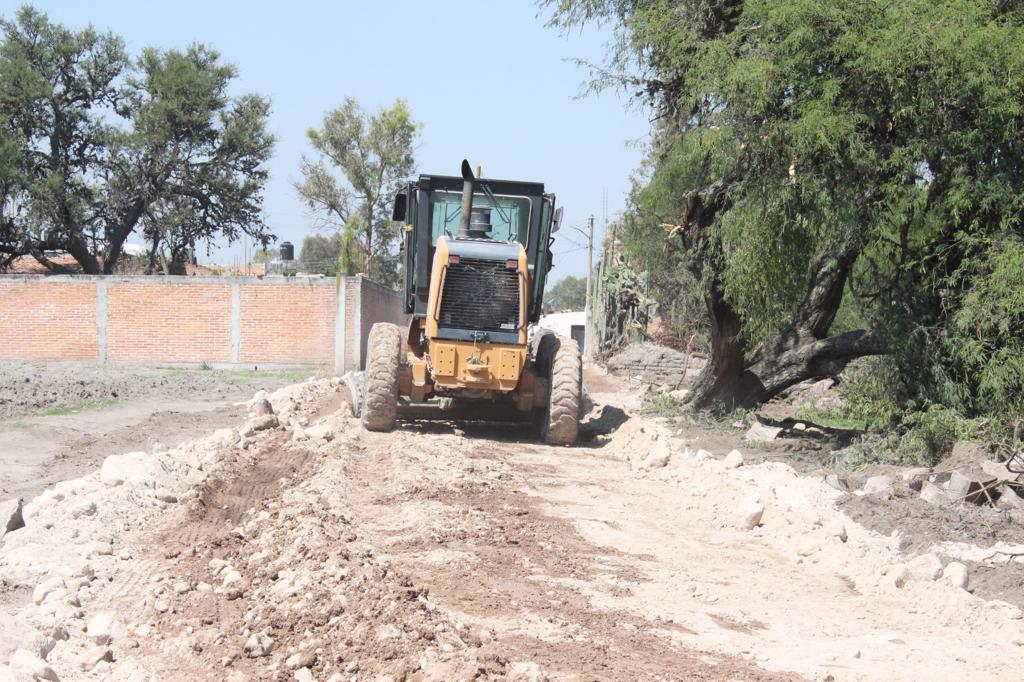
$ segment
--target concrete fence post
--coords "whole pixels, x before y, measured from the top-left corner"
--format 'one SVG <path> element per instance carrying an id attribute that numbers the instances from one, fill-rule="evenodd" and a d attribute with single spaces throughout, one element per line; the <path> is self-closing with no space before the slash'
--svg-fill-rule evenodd
<path id="1" fill-rule="evenodd" d="M 98 356 L 97 361 L 102 364 L 107 362 L 108 355 L 107 340 L 107 305 L 108 281 L 101 276 L 96 280 L 96 296 L 95 311 L 97 338 Z"/>
<path id="2" fill-rule="evenodd" d="M 346 305 L 348 277 L 340 276 L 338 280 L 338 284 L 336 288 L 336 314 L 334 356 L 335 374 L 343 374 L 346 370 L 345 362 L 346 346 Z"/>
<path id="3" fill-rule="evenodd" d="M 364 324 L 362 316 L 362 300 L 364 295 L 363 276 L 358 274 L 355 278 L 356 287 L 353 320 L 354 325 L 353 334 L 354 354 L 355 370 L 363 370 L 363 338 L 367 331 L 363 329 Z"/>
<path id="4" fill-rule="evenodd" d="M 238 282 L 231 283 L 231 327 L 230 350 L 230 362 L 236 365 L 240 364 L 241 328 L 241 309 L 240 286 Z"/>

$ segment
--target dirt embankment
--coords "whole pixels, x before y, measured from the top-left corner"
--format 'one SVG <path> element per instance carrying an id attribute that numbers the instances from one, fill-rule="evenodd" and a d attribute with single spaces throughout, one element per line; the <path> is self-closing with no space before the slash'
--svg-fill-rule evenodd
<path id="1" fill-rule="evenodd" d="M 1024 639 L 1022 611 L 1011 604 L 986 601 L 957 585 L 958 564 L 943 556 L 913 556 L 901 541 L 863 528 L 836 507 L 842 493 L 781 463 L 747 461 L 742 453 L 706 451 L 696 435 L 677 434 L 629 409 L 636 396 L 616 394 L 613 381 L 594 393 L 600 406 L 582 447 L 548 448 L 517 428 L 477 425 L 405 424 L 392 434 L 365 434 L 338 400 L 337 382 L 322 380 L 285 388 L 271 396 L 277 417 L 256 419 L 162 453 L 112 457 L 96 473 L 55 486 L 25 507 L 26 527 L 8 534 L 0 551 L 0 657 L 14 670 L 49 670 L 62 679 L 398 680 L 544 679 L 995 679 L 1014 674 Z"/>

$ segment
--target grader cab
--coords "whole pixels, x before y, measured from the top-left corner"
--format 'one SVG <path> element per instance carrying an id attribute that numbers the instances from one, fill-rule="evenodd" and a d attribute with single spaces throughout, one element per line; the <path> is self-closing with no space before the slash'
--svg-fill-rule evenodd
<path id="1" fill-rule="evenodd" d="M 577 438 L 582 396 L 581 359 L 578 345 L 568 338 L 541 330 L 530 334 L 541 313 L 546 276 L 551 266 L 550 237 L 558 229 L 561 216 L 552 194 L 546 194 L 542 183 L 476 179 L 467 160 L 462 163 L 462 177 L 422 175 L 396 195 L 393 217 L 403 229 L 403 291 L 406 313 L 411 315 L 407 330 L 386 322 L 374 324 L 369 335 L 366 371 L 353 391 L 358 414 L 367 430 L 386 431 L 393 428 L 397 418 L 429 415 L 433 410 L 442 418 L 535 420 L 545 441 L 552 444 L 572 444 Z"/>

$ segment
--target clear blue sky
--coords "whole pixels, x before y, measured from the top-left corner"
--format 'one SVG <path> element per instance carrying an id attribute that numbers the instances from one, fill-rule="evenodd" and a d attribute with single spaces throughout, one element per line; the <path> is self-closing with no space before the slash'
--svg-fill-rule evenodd
<path id="1" fill-rule="evenodd" d="M 600 60 L 610 34 L 597 28 L 566 36 L 546 27 L 533 2 L 410 1 L 358 2 L 299 1 L 263 4 L 221 0 L 161 2 L 40 0 L 34 3 L 55 21 L 77 29 L 89 24 L 122 35 L 133 55 L 146 46 L 170 48 L 203 41 L 239 68 L 237 93 L 255 91 L 270 97 L 274 107 L 269 127 L 278 139 L 265 198 L 266 219 L 280 241 L 302 242 L 313 222 L 293 191 L 301 155 L 310 151 L 304 132 L 351 94 L 366 108 L 377 108 L 403 97 L 423 127 L 416 155 L 418 173 L 456 174 L 464 156 L 489 177 L 542 181 L 565 208 L 566 225 L 583 226 L 592 213 L 601 232 L 605 189 L 610 217 L 623 208 L 630 172 L 637 167 L 642 153 L 633 142 L 645 140 L 649 129 L 646 111 L 628 109 L 624 100 L 613 92 L 575 99 L 588 73 L 567 59 Z M 554 281 L 566 275 L 583 275 L 586 265 L 585 239 L 567 228 L 556 236 Z M 226 262 L 241 258 L 243 247 L 236 245 L 200 260 Z M 0 13 L 9 18 L 21 3 L 0 0 Z"/>

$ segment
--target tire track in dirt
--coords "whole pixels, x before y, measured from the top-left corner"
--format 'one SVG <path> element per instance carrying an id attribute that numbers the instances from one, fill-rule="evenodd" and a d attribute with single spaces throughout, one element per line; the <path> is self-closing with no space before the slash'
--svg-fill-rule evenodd
<path id="1" fill-rule="evenodd" d="M 312 469 L 314 459 L 303 449 L 284 447 L 287 434 L 274 434 L 249 451 L 243 451 L 234 465 L 212 477 L 200 486 L 199 494 L 181 514 L 181 518 L 156 533 L 138 538 L 134 544 L 138 555 L 131 569 L 108 597 L 117 610 L 140 613 L 142 626 L 138 639 L 128 640 L 126 653 L 144 661 L 147 668 L 159 679 L 224 680 L 223 659 L 230 656 L 217 646 L 225 642 L 230 631 L 225 625 L 242 622 L 245 602 L 226 599 L 220 594 L 195 588 L 205 581 L 211 581 L 210 557 L 224 558 L 238 552 L 243 540 L 231 531 L 249 510 L 263 508 L 269 500 L 281 496 L 282 480 L 303 477 Z M 177 595 L 175 585 L 188 584 L 189 591 Z"/>
<path id="2" fill-rule="evenodd" d="M 669 621 L 651 622 L 629 612 L 594 608 L 582 586 L 620 595 L 644 580 L 643 559 L 586 543 L 570 522 L 544 514 L 538 498 L 525 492 L 532 479 L 550 475 L 554 468 L 536 464 L 520 467 L 509 462 L 512 449 L 541 453 L 551 450 L 525 440 L 524 435 L 497 428 L 494 434 L 500 442 L 445 435 L 443 427 L 415 425 L 392 433 L 367 436 L 365 452 L 349 459 L 345 471 L 352 480 L 351 495 L 362 531 L 417 583 L 429 587 L 431 597 L 454 616 L 483 628 L 510 660 L 528 669 L 533 665 L 556 678 L 624 680 L 649 679 L 790 679 L 794 676 L 765 672 L 742 660 L 688 650 L 671 643 L 671 632 L 687 631 L 680 625 Z M 474 426 L 471 431 L 486 439 L 486 427 Z"/>

